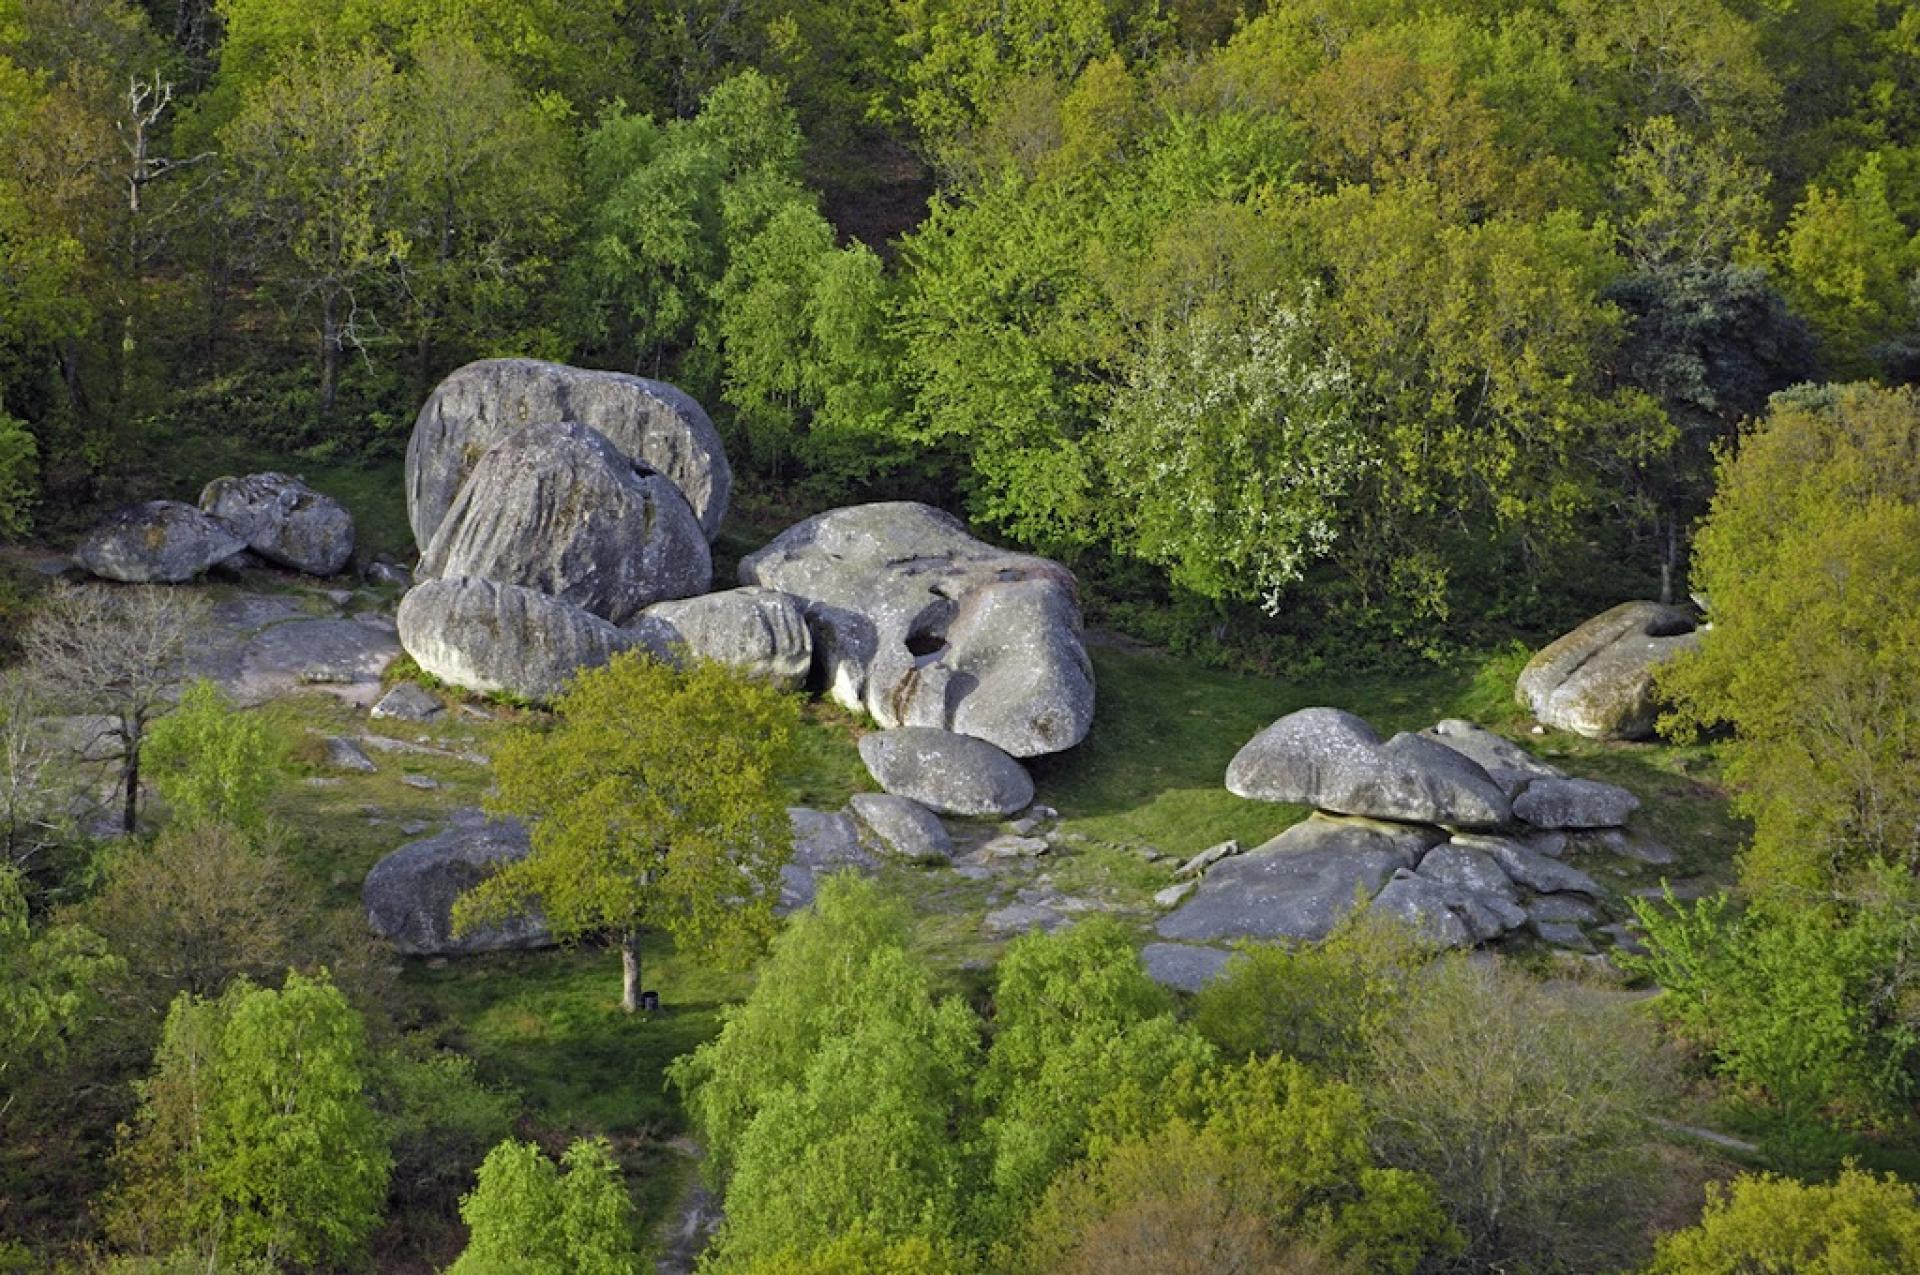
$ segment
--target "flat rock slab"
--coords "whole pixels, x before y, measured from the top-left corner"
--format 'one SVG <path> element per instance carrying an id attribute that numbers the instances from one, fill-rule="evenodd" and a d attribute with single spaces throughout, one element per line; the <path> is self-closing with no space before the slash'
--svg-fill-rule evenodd
<path id="1" fill-rule="evenodd" d="M 1067 924 L 1070 918 L 1051 907 L 1039 903 L 1016 902 L 987 913 L 983 921 L 983 931 L 989 936 L 998 938 L 1011 937 L 1037 930 L 1051 932 Z"/>
<path id="2" fill-rule="evenodd" d="M 1223 949 L 1176 943 L 1156 942 L 1147 944 L 1140 951 L 1141 961 L 1149 976 L 1157 982 L 1174 990 L 1191 994 L 1198 992 L 1215 978 L 1232 959 L 1233 954 Z"/>
<path id="3" fill-rule="evenodd" d="M 227 689 L 241 704 L 254 704 L 302 689 L 320 689 L 365 708 L 381 697 L 380 676 L 388 664 L 400 654 L 400 643 L 390 631 L 354 620 L 300 620 L 271 626 L 249 641 L 240 654 L 238 672 Z"/>
<path id="4" fill-rule="evenodd" d="M 859 740 L 859 753 L 876 782 L 888 793 L 918 802 L 936 813 L 969 817 L 1008 817 L 1026 808 L 1033 801 L 1034 789 L 1030 776 L 1018 762 L 986 741 L 931 727 L 907 727 L 867 734 Z"/>
<path id="5" fill-rule="evenodd" d="M 886 793 L 859 793 L 850 798 L 847 809 L 860 831 L 865 842 L 879 852 L 913 862 L 946 862 L 952 858 L 954 850 L 951 836 L 939 817 L 918 802 Z"/>
<path id="6" fill-rule="evenodd" d="M 1558 860 L 1545 856 L 1517 841 L 1505 838 L 1463 835 L 1455 838 L 1453 844 L 1484 851 L 1516 883 L 1539 894 L 1575 893 L 1599 897 L 1604 893 L 1596 882 L 1584 872 Z"/>

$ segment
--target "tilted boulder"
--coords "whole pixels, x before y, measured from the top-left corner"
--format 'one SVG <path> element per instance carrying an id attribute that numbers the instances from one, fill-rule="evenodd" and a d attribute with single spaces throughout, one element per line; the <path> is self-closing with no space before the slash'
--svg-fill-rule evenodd
<path id="1" fill-rule="evenodd" d="M 930 727 L 905 727 L 863 735 L 858 746 L 861 758 L 876 781 L 887 793 L 912 800 L 938 813 L 970 817 L 1006 817 L 1032 804 L 1034 790 L 1031 778 L 1019 762 L 983 740 Z"/>
<path id="2" fill-rule="evenodd" d="M 596 430 L 628 457 L 667 477 L 684 495 L 709 542 L 718 532 L 728 506 L 732 476 L 719 434 L 698 402 L 671 384 L 615 372 L 587 370 L 533 359 L 491 359 L 465 365 L 444 379 L 421 408 L 407 451 L 405 473 L 409 516 L 416 543 L 424 552 L 480 457 L 521 426 L 544 421 L 572 421 Z"/>
<path id="3" fill-rule="evenodd" d="M 1030 757 L 1068 749 L 1084 738 L 1092 722 L 1095 682 L 1082 640 L 1077 584 L 1065 567 L 1043 558 L 1001 550 L 973 538 L 957 518 L 921 503 L 891 502 L 836 509 L 798 523 L 741 563 L 740 580 L 793 594 L 804 606 L 829 695 L 852 710 L 868 712 L 881 726 L 936 727 L 984 739 L 1014 757 Z"/>
<path id="4" fill-rule="evenodd" d="M 424 671 L 443 681 L 482 693 L 509 693 L 537 703 L 552 702 L 580 670 L 605 664 L 617 653 L 640 643 L 631 634 L 568 602 L 533 589 L 481 579 L 428 580 L 409 591 L 397 610 L 400 643 Z"/>
<path id="5" fill-rule="evenodd" d="M 1342 814 L 1469 828 L 1492 828 L 1506 823 L 1512 815 L 1508 799 L 1486 770 L 1465 755 L 1427 737 L 1403 733 L 1384 743 L 1364 720 L 1336 708 L 1301 709 L 1278 720 L 1247 743 L 1229 765 L 1226 782 L 1229 791 L 1249 799 L 1309 806 Z"/>
<path id="6" fill-rule="evenodd" d="M 1516 683 L 1516 697 L 1541 723 L 1591 738 L 1606 740 L 1642 739 L 1654 736 L 1659 707 L 1654 678 L 1660 666 L 1695 646 L 1700 638 L 1693 615 L 1683 608 L 1639 600 L 1621 604 L 1588 621 L 1543 648 L 1527 663 Z"/>
<path id="7" fill-rule="evenodd" d="M 1535 779 L 1563 777 L 1563 772 L 1533 756 L 1520 746 L 1474 723 L 1460 719 L 1445 719 L 1419 734 L 1460 753 L 1482 767 L 1510 799 Z"/>
<path id="8" fill-rule="evenodd" d="M 652 603 L 702 593 L 711 582 L 711 553 L 689 506 L 671 481 L 628 458 L 589 426 L 541 421 L 509 434 L 478 460 L 422 556 L 417 579 L 475 577 L 546 591 L 616 624 L 626 624 Z"/>
<path id="9" fill-rule="evenodd" d="M 775 685 L 795 689 L 804 685 L 812 663 L 812 641 L 801 604 L 791 596 L 769 589 L 746 587 L 651 605 L 628 628 L 649 647 L 664 654 L 682 646 L 694 656 L 730 665 Z"/>
<path id="10" fill-rule="evenodd" d="M 906 798 L 884 793 L 858 793 L 849 799 L 847 810 L 867 843 L 892 856 L 916 862 L 946 861 L 952 858 L 953 844 L 950 835 L 938 816 L 921 804 Z"/>
<path id="11" fill-rule="evenodd" d="M 1590 780 L 1571 778 L 1537 779 L 1527 785 L 1513 800 L 1514 815 L 1522 822 L 1543 829 L 1589 829 L 1618 827 L 1625 824 L 1641 803 L 1633 793 L 1618 786 Z"/>
<path id="12" fill-rule="evenodd" d="M 371 928 L 403 954 L 435 956 L 548 946 L 554 942 L 543 918 L 536 914 L 511 919 L 455 936 L 451 922 L 454 900 L 508 863 L 524 858 L 531 851 L 527 830 L 516 820 L 489 820 L 472 810 L 455 814 L 453 826 L 439 835 L 402 846 L 376 863 L 364 882 L 362 896 Z"/>
<path id="13" fill-rule="evenodd" d="M 317 576 L 331 576 L 343 571 L 351 559 L 355 542 L 355 526 L 352 516 L 341 502 L 316 491 L 297 478 L 283 473 L 269 472 L 237 477 L 220 477 L 207 484 L 200 495 L 200 509 L 231 523 L 254 553 L 278 565 Z"/>
<path id="14" fill-rule="evenodd" d="M 133 583 L 179 583 L 188 581 L 247 548 L 247 541 L 232 524 L 179 501 L 155 501 L 118 510 L 89 531 L 76 550 L 73 558 L 84 570 L 104 579 Z"/>

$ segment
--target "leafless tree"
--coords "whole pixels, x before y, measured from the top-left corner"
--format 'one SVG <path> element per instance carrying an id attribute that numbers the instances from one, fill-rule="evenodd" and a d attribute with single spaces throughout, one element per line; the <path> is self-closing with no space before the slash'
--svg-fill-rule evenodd
<path id="1" fill-rule="evenodd" d="M 54 781 L 62 749 L 58 740 L 40 719 L 40 697 L 34 681 L 21 669 L 0 673 L 0 864 L 27 870 L 37 856 L 58 839 L 65 820 L 61 792 L 56 792 Z"/>
<path id="2" fill-rule="evenodd" d="M 119 748 L 124 831 L 135 830 L 140 782 L 140 756 L 150 724 L 169 709 L 184 678 L 189 642 L 205 620 L 206 604 L 197 595 L 155 586 L 122 587 L 61 585 L 41 605 L 28 627 L 24 642 L 28 668 L 53 701 L 77 710 L 98 712 L 108 719 L 103 733 Z"/>

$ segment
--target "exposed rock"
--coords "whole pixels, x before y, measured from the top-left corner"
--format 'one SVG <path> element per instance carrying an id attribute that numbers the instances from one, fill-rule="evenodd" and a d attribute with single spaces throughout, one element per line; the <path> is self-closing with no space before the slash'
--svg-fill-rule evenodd
<path id="1" fill-rule="evenodd" d="M 420 791 L 431 791 L 436 790 L 441 786 L 439 782 L 428 776 L 417 774 L 406 774 L 401 777 L 401 782 L 405 785 Z"/>
<path id="2" fill-rule="evenodd" d="M 408 569 L 388 561 L 376 560 L 366 566 L 362 574 L 367 581 L 376 585 L 408 587 L 413 583 L 412 572 Z"/>
<path id="3" fill-rule="evenodd" d="M 1163 909 L 1172 909 L 1185 900 L 1198 886 L 1198 879 L 1181 880 L 1156 892 L 1153 896 L 1154 904 Z"/>
<path id="4" fill-rule="evenodd" d="M 954 845 L 946 828 L 936 814 L 917 802 L 891 794 L 859 793 L 849 799 L 848 812 L 865 835 L 866 843 L 884 853 L 914 862 L 943 862 L 951 859 Z"/>
<path id="5" fill-rule="evenodd" d="M 985 740 L 929 727 L 905 727 L 867 734 L 859 740 L 859 753 L 876 781 L 888 793 L 918 802 L 937 813 L 975 817 L 1005 817 L 1025 808 L 1033 799 L 1033 782 L 1022 765 Z"/>
<path id="6" fill-rule="evenodd" d="M 353 620 L 298 620 L 266 628 L 248 642 L 240 653 L 238 672 L 230 689 L 237 702 L 255 704 L 307 686 L 324 689 L 360 706 L 370 704 L 380 697 L 380 677 L 387 665 L 401 652 L 394 634 Z"/>
<path id="7" fill-rule="evenodd" d="M 1441 947 L 1454 948 L 1471 946 L 1476 936 L 1452 908 L 1455 893 L 1436 883 L 1403 870 L 1396 873 L 1371 901 L 1371 912 L 1402 922 L 1429 942 Z"/>
<path id="8" fill-rule="evenodd" d="M 1344 814 L 1470 828 L 1498 827 L 1511 817 L 1508 799 L 1483 768 L 1463 754 L 1428 737 L 1403 733 L 1384 743 L 1365 721 L 1340 709 L 1307 708 L 1281 718 L 1242 747 L 1227 770 L 1227 789 L 1249 799 L 1304 805 Z"/>
<path id="9" fill-rule="evenodd" d="M 1533 923 L 1534 932 L 1545 942 L 1556 947 L 1585 952 L 1593 952 L 1594 945 L 1579 925 L 1568 922 L 1546 921 L 1537 921 Z"/>
<path id="10" fill-rule="evenodd" d="M 1538 896 L 1526 906 L 1527 917 L 1532 922 L 1591 924 L 1599 921 L 1601 916 L 1597 909 L 1585 899 L 1575 895 L 1546 894 Z"/>
<path id="11" fill-rule="evenodd" d="M 1203 874 L 1213 865 L 1221 860 L 1241 853 L 1241 845 L 1237 839 L 1231 839 L 1200 851 L 1173 872 L 1176 879 L 1197 877 Z"/>
<path id="12" fill-rule="evenodd" d="M 457 813 L 452 827 L 437 836 L 406 845 L 381 859 L 367 876 L 362 892 L 371 927 L 404 955 L 461 955 L 494 950 L 548 946 L 553 941 L 543 919 L 536 915 L 514 919 L 455 937 L 450 917 L 455 899 L 493 873 L 499 866 L 525 857 L 530 848 L 525 827 L 514 820 L 487 820 L 475 810 Z"/>
<path id="13" fill-rule="evenodd" d="M 676 487 L 663 476 L 632 461 L 592 429 L 573 423 L 537 422 L 512 432 L 479 458 L 424 551 L 416 575 L 420 579 L 474 577 L 541 590 L 616 624 L 627 624 L 651 603 L 703 593 L 711 582 L 711 554 L 696 518 Z"/>
<path id="14" fill-rule="evenodd" d="M 789 595 L 770 589 L 748 587 L 653 604 L 628 627 L 653 650 L 664 654 L 682 646 L 697 657 L 734 666 L 775 685 L 797 689 L 805 684 L 812 662 L 812 640 L 800 603 Z"/>
<path id="15" fill-rule="evenodd" d="M 364 773 L 375 773 L 378 767 L 356 741 L 340 737 L 330 737 L 325 740 L 326 764 L 333 769 Z"/>
<path id="16" fill-rule="evenodd" d="M 1094 690 L 1090 663 L 1081 642 L 1077 586 L 1069 571 L 1050 560 L 1000 550 L 974 539 L 956 518 L 927 506 L 905 501 L 840 508 L 800 522 L 740 564 L 741 581 L 789 592 L 804 605 L 829 695 L 852 710 L 868 712 L 881 726 L 935 726 L 987 740 L 1015 757 L 1062 751 L 1083 739 L 1092 721 Z"/>
<path id="17" fill-rule="evenodd" d="M 1034 903 L 1017 902 L 989 912 L 984 919 L 983 928 L 989 936 L 1004 937 L 1022 934 L 1035 930 L 1050 932 L 1066 924 L 1069 918 L 1049 907 Z"/>
<path id="18" fill-rule="evenodd" d="M 1653 678 L 1658 667 L 1698 643 L 1695 618 L 1683 608 L 1642 601 L 1621 604 L 1588 621 L 1543 648 L 1527 665 L 1517 681 L 1516 696 L 1543 723 L 1595 739 L 1639 739 L 1653 736 L 1658 710 Z"/>
<path id="19" fill-rule="evenodd" d="M 180 583 L 194 578 L 247 547 L 245 540 L 234 526 L 179 501 L 155 501 L 118 510 L 91 529 L 74 552 L 75 561 L 91 574 L 109 580 L 136 583 Z"/>
<path id="20" fill-rule="evenodd" d="M 727 509 L 732 475 L 718 433 L 701 407 L 680 389 L 666 383 L 618 373 L 586 370 L 530 359 L 494 359 L 470 364 L 449 375 L 433 392 L 419 414 L 408 447 L 405 472 L 409 515 L 416 542 L 424 551 L 480 457 L 508 435 L 525 425 L 546 421 L 572 421 L 598 431 L 626 456 L 664 475 L 681 491 L 709 542 L 718 532 Z"/>
<path id="21" fill-rule="evenodd" d="M 1491 731 L 1463 719 L 1445 719 L 1420 734 L 1460 753 L 1482 767 L 1510 799 L 1535 778 L 1559 778 L 1562 772 L 1533 756 L 1518 745 Z"/>
<path id="22" fill-rule="evenodd" d="M 1640 806 L 1639 798 L 1624 788 L 1591 780 L 1571 778 L 1542 778 L 1529 782 L 1513 801 L 1513 813 L 1520 821 L 1544 829 L 1576 829 L 1616 827 L 1623 824 Z"/>
<path id="23" fill-rule="evenodd" d="M 1166 987 L 1189 994 L 1196 993 L 1215 978 L 1232 959 L 1232 953 L 1221 949 L 1184 944 L 1158 942 L 1146 944 L 1141 950 L 1140 959 L 1150 978 Z"/>
<path id="24" fill-rule="evenodd" d="M 782 886 L 776 913 L 784 915 L 811 904 L 816 896 L 819 876 L 844 869 L 870 873 L 879 863 L 861 844 L 853 820 L 845 814 L 818 811 L 802 807 L 788 807 L 792 830 L 792 858 L 781 868 Z"/>
<path id="25" fill-rule="evenodd" d="M 401 682 L 388 691 L 371 709 L 370 715 L 375 718 L 420 722 L 428 721 L 443 711 L 441 702 L 415 682 Z"/>
<path id="26" fill-rule="evenodd" d="M 1376 894 L 1396 869 L 1410 868 L 1441 835 L 1426 829 L 1314 817 L 1294 826 L 1263 846 L 1220 862 L 1202 878 L 1199 888 L 1178 910 L 1161 919 L 1155 929 L 1165 939 L 1207 941 L 1239 938 L 1321 940 L 1354 904 Z"/>
<path id="27" fill-rule="evenodd" d="M 1566 892 L 1598 897 L 1603 893 L 1597 884 L 1584 872 L 1530 849 L 1520 842 L 1505 838 L 1464 836 L 1454 838 L 1454 844 L 1485 851 L 1513 881 L 1537 893 L 1544 894 Z"/>
<path id="28" fill-rule="evenodd" d="M 1032 858 L 1047 854 L 1051 848 L 1049 842 L 1042 838 L 1002 835 L 991 839 L 981 847 L 980 854 L 987 858 Z"/>
<path id="29" fill-rule="evenodd" d="M 1437 884 L 1473 894 L 1494 896 L 1508 902 L 1517 902 L 1518 896 L 1511 879 L 1484 850 L 1455 842 L 1434 847 L 1422 860 L 1417 871 L 1419 876 Z"/>
<path id="30" fill-rule="evenodd" d="M 339 501 L 313 490 L 297 477 L 271 471 L 240 477 L 220 477 L 207 484 L 200 496 L 201 509 L 232 524 L 252 551 L 276 564 L 318 576 L 332 576 L 343 570 L 351 559 L 356 540 L 353 517 Z"/>
<path id="31" fill-rule="evenodd" d="M 617 653 L 638 644 L 626 631 L 564 600 L 530 588 L 469 578 L 426 581 L 408 592 L 397 609 L 401 643 L 422 669 L 443 681 L 482 693 L 506 692 L 537 703 L 552 702 L 580 670 L 605 664 Z"/>
<path id="32" fill-rule="evenodd" d="M 1585 834 L 1581 839 L 1582 849 L 1594 849 L 1632 859 L 1651 866 L 1670 866 L 1678 861 L 1678 857 L 1672 849 L 1659 842 L 1623 829 L 1609 828 Z"/>

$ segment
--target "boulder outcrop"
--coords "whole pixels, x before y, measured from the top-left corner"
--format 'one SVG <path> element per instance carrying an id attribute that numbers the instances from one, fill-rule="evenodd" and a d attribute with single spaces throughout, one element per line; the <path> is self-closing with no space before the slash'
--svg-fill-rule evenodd
<path id="1" fill-rule="evenodd" d="M 805 684 L 813 660 L 812 640 L 801 604 L 789 595 L 771 589 L 745 587 L 650 605 L 627 628 L 648 647 L 665 656 L 680 647 L 697 657 L 730 665 L 775 685 L 797 690 Z"/>
<path id="2" fill-rule="evenodd" d="M 971 817 L 1007 817 L 1030 805 L 1035 792 L 1030 776 L 1018 762 L 987 741 L 931 727 L 904 727 L 864 735 L 859 742 L 859 753 L 873 777 L 887 793 L 912 800 L 938 813 Z"/>
<path id="3" fill-rule="evenodd" d="M 452 827 L 436 836 L 405 845 L 380 860 L 368 874 L 361 893 L 372 929 L 404 955 L 464 955 L 488 951 L 549 946 L 553 941 L 542 917 L 524 916 L 455 936 L 451 920 L 454 901 L 503 865 L 525 857 L 531 849 L 525 827 L 514 820 L 489 820 L 475 810 L 456 813 Z"/>
<path id="4" fill-rule="evenodd" d="M 314 490 L 296 477 L 274 471 L 237 477 L 220 477 L 207 484 L 200 495 L 200 509 L 231 524 L 253 552 L 272 563 L 316 576 L 333 576 L 345 569 L 353 555 L 356 529 L 350 512 L 338 501 Z"/>
<path id="5" fill-rule="evenodd" d="M 868 845 L 893 857 L 916 862 L 944 862 L 951 859 L 954 847 L 950 835 L 938 816 L 921 804 L 906 798 L 883 793 L 859 793 L 849 799 L 848 811 Z"/>
<path id="6" fill-rule="evenodd" d="M 1695 618 L 1684 608 L 1639 600 L 1621 604 L 1578 626 L 1538 652 L 1520 673 L 1515 695 L 1541 723 L 1597 740 L 1649 739 L 1655 732 L 1659 706 L 1654 683 L 1657 668 L 1697 644 L 1699 636 Z"/>
<path id="7" fill-rule="evenodd" d="M 530 588 L 483 579 L 463 578 L 426 581 L 407 592 L 397 614 L 400 642 L 422 669 L 445 682 L 483 693 L 509 693 L 537 703 L 551 703 L 581 669 L 604 665 L 615 654 L 639 643 L 631 634 L 567 601 Z"/>
<path id="8" fill-rule="evenodd" d="M 184 502 L 162 500 L 133 506 L 115 512 L 89 531 L 74 552 L 74 559 L 83 569 L 100 578 L 127 583 L 180 583 L 196 578 L 213 566 L 247 549 L 247 541 L 233 525 Z"/>

